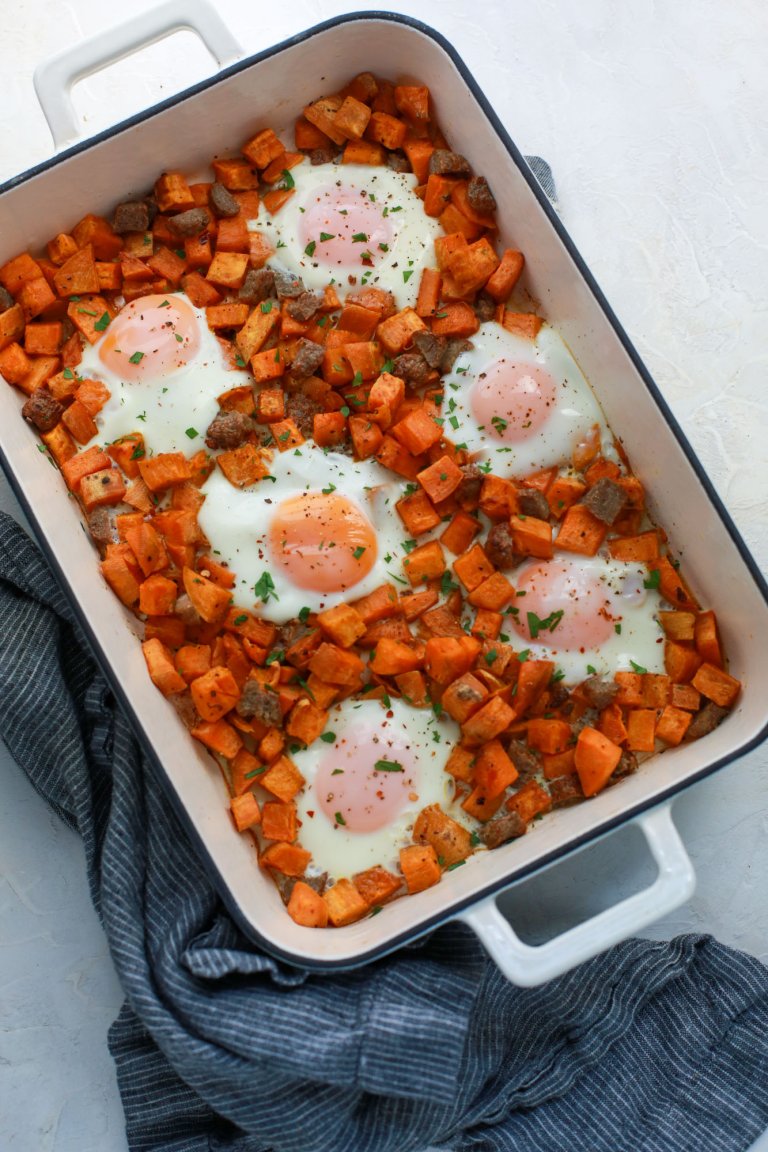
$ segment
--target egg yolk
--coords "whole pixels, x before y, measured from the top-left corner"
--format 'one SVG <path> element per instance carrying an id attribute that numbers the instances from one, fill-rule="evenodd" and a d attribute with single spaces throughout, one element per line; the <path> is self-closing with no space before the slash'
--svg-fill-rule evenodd
<path id="1" fill-rule="evenodd" d="M 614 624 L 620 617 L 611 614 L 611 597 L 605 582 L 597 574 L 555 560 L 530 566 L 520 576 L 517 583 L 519 613 L 512 618 L 514 628 L 526 642 L 537 642 L 550 648 L 583 651 L 597 648 L 608 641 L 614 632 Z"/>
<path id="2" fill-rule="evenodd" d="M 410 751 L 404 742 L 380 733 L 379 729 L 353 724 L 319 763 L 314 786 L 319 805 L 333 824 L 345 826 L 350 832 L 369 832 L 391 824 L 408 802 L 416 784 Z"/>
<path id="3" fill-rule="evenodd" d="M 299 229 L 301 243 L 305 253 L 314 263 L 333 268 L 344 266 L 372 267 L 394 243 L 395 233 L 389 214 L 384 215 L 387 205 L 371 200 L 360 190 L 344 186 L 330 185 L 317 190 L 312 203 L 305 206 Z"/>
<path id="4" fill-rule="evenodd" d="M 353 586 L 366 576 L 374 566 L 377 550 L 375 530 L 360 508 L 352 501 L 338 493 L 304 492 L 283 500 L 276 509 L 269 527 L 269 544 L 275 564 L 285 571 L 292 584 L 302 588 L 325 593 L 343 591 Z"/>
<path id="5" fill-rule="evenodd" d="M 196 315 L 191 305 L 182 296 L 149 295 L 129 302 L 110 324 L 99 346 L 99 356 L 104 365 L 122 379 L 136 382 L 170 374 L 186 365 L 198 351 L 200 338 Z"/>
<path id="6" fill-rule="evenodd" d="M 519 363 L 503 358 L 490 363 L 478 376 L 471 389 L 470 404 L 475 419 L 488 435 L 505 442 L 520 442 L 533 437 L 547 420 L 555 405 L 557 389 L 554 379 L 544 367 L 535 363 Z"/>

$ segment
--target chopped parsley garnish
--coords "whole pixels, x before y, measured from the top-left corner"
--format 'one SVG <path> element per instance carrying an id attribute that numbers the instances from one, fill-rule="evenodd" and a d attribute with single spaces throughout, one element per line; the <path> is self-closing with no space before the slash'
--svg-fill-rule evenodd
<path id="1" fill-rule="evenodd" d="M 445 869 L 445 871 L 450 871 L 454 870 L 459 867 L 464 865 L 467 862 L 464 860 L 460 860 L 448 865 Z"/>
<path id="2" fill-rule="evenodd" d="M 321 490 L 323 494 L 330 494 L 336 490 L 336 485 L 330 482 L 329 485 Z"/>
<path id="3" fill-rule="evenodd" d="M 413 270 L 405 270 L 402 274 L 404 283 L 407 283 L 413 274 Z"/>
<path id="4" fill-rule="evenodd" d="M 481 842 L 482 844 L 481 838 L 477 832 L 473 831 L 470 836 L 470 845 L 473 847 L 477 847 Z"/>
<path id="5" fill-rule="evenodd" d="M 268 315 L 271 311 L 273 306 L 273 300 L 265 300 L 261 302 L 260 307 L 261 312 Z"/>
<path id="6" fill-rule="evenodd" d="M 233 624 L 236 626 L 243 624 L 247 621 L 248 617 L 247 614 L 241 614 L 234 619 Z"/>
<path id="7" fill-rule="evenodd" d="M 63 370 L 63 375 L 65 379 L 70 380 L 74 379 L 74 372 L 68 367 Z"/>
<path id="8" fill-rule="evenodd" d="M 316 246 L 316 241 L 312 240 L 305 246 L 304 253 L 311 258 L 314 254 Z"/>
<path id="9" fill-rule="evenodd" d="M 587 672 L 591 675 L 596 675 L 597 670 L 596 669 L 593 665 L 589 664 L 587 666 Z"/>
<path id="10" fill-rule="evenodd" d="M 374 770 L 393 773 L 398 772 L 404 772 L 403 766 L 398 762 L 381 759 L 375 762 L 374 766 Z"/>
<path id="11" fill-rule="evenodd" d="M 199 432 L 193 427 L 188 427 L 185 431 L 186 436 L 191 439 L 197 438 L 199 436 Z"/>
<path id="12" fill-rule="evenodd" d="M 382 372 L 391 373 L 394 366 L 394 363 L 392 359 L 387 359 L 384 363 L 382 367 Z"/>
<path id="13" fill-rule="evenodd" d="M 491 418 L 491 422 L 497 432 L 502 433 L 505 431 L 508 425 L 508 422 L 498 416 L 494 416 Z"/>
<path id="14" fill-rule="evenodd" d="M 334 819 L 338 825 L 345 826 L 346 822 L 344 818 L 340 812 L 336 812 L 334 815 Z"/>
<path id="15" fill-rule="evenodd" d="M 367 242 L 368 238 L 368 234 L 361 232 L 353 234 L 351 238 L 353 242 Z"/>
<path id="16" fill-rule="evenodd" d="M 319 237 L 321 242 L 329 241 L 335 238 L 335 234 L 325 233 L 327 232 L 321 232 Z"/>
<path id="17" fill-rule="evenodd" d="M 78 314 L 85 314 L 91 316 L 96 316 L 99 314 L 95 310 L 91 310 L 84 308 L 78 308 L 77 310 Z"/>
<path id="18" fill-rule="evenodd" d="M 447 596 L 452 592 L 458 589 L 458 585 L 452 580 L 450 572 L 446 569 L 441 578 L 440 591 L 443 596 Z"/>
<path id="19" fill-rule="evenodd" d="M 281 663 L 284 656 L 284 651 L 280 649 L 276 649 L 270 652 L 265 661 L 266 666 L 275 663 Z"/>
<path id="20" fill-rule="evenodd" d="M 299 622 L 305 623 L 307 620 L 311 612 L 311 610 L 308 606 L 304 606 L 300 611 L 298 615 Z"/>
<path id="21" fill-rule="evenodd" d="M 616 623 L 614 626 L 614 630 L 617 635 L 621 635 L 622 627 L 621 623 Z"/>
<path id="22" fill-rule="evenodd" d="M 531 638 L 535 640 L 541 631 L 553 631 L 557 626 L 561 620 L 564 614 L 564 610 L 558 610 L 551 613 L 544 619 L 539 618 L 535 612 L 527 612 L 527 620 Z"/>
<path id="23" fill-rule="evenodd" d="M 147 412 L 143 412 L 137 415 L 137 419 L 142 421 L 145 422 L 147 418 L 146 413 Z"/>
<path id="24" fill-rule="evenodd" d="M 379 243 L 378 248 L 383 252 L 388 252 L 389 248 L 388 244 L 384 243 Z"/>
<path id="25" fill-rule="evenodd" d="M 145 449 L 141 444 L 137 444 L 134 448 L 131 455 L 130 460 L 136 460 L 144 458 L 145 454 Z"/>
<path id="26" fill-rule="evenodd" d="M 275 592 L 275 586 L 272 578 L 269 572 L 265 571 L 254 585 L 254 592 L 257 597 L 265 603 L 272 597 L 276 600 L 280 599 Z"/>
<path id="27" fill-rule="evenodd" d="M 285 191 L 295 189 L 295 180 L 288 169 L 283 169 L 282 174 L 283 179 L 278 186 L 278 190 Z"/>
<path id="28" fill-rule="evenodd" d="M 401 545 L 406 554 L 410 553 L 417 545 L 415 540 L 404 540 Z"/>
<path id="29" fill-rule="evenodd" d="M 344 770 L 342 769 L 337 768 L 332 771 L 331 775 L 333 775 L 344 774 Z"/>
<path id="30" fill-rule="evenodd" d="M 642 582 L 645 589 L 657 589 L 660 585 L 660 569 L 651 569 L 648 574 L 648 577 Z"/>
<path id="31" fill-rule="evenodd" d="M 360 559 L 366 550 L 365 546 L 357 546 L 353 551 L 353 559 Z"/>
<path id="32" fill-rule="evenodd" d="M 631 666 L 634 672 L 641 674 L 647 674 L 647 669 L 644 667 L 631 660 L 630 661 Z"/>
<path id="33" fill-rule="evenodd" d="M 331 743 L 335 742 L 336 736 L 334 732 L 327 731 L 321 734 L 320 738 L 323 742 L 327 743 Z"/>
<path id="34" fill-rule="evenodd" d="M 245 368 L 246 366 L 245 360 L 238 354 L 235 358 L 235 363 L 237 367 L 241 368 Z"/>
<path id="35" fill-rule="evenodd" d="M 252 770 L 244 775 L 244 779 L 251 779 L 267 771 L 267 766 L 265 765 Z"/>
<path id="36" fill-rule="evenodd" d="M 454 430 L 457 430 L 459 426 L 459 419 L 454 415 L 449 416 L 449 422 L 451 426 Z"/>
<path id="37" fill-rule="evenodd" d="M 487 652 L 486 652 L 484 657 L 487 664 L 490 665 L 496 660 L 498 656 L 498 652 L 495 648 Z"/>
<path id="38" fill-rule="evenodd" d="M 339 410 L 343 417 L 348 417 L 350 414 L 350 408 L 345 405 Z"/>
<path id="39" fill-rule="evenodd" d="M 184 337 L 178 333 L 174 333 L 175 340 L 179 343 L 183 343 Z"/>

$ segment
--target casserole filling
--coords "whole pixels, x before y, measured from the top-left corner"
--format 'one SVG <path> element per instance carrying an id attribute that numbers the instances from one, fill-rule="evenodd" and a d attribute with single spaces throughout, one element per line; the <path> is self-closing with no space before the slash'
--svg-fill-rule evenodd
<path id="1" fill-rule="evenodd" d="M 222 767 L 235 828 L 256 838 L 260 865 L 274 877 L 293 920 L 308 927 L 341 926 L 377 912 L 391 899 L 428 888 L 476 853 L 512 842 L 548 811 L 593 797 L 658 751 L 704 735 L 721 722 L 738 697 L 740 682 L 727 671 L 714 613 L 700 606 L 645 508 L 645 493 L 572 355 L 527 296 L 524 254 L 499 242 L 493 189 L 446 143 L 422 85 L 395 85 L 366 73 L 301 111 L 290 144 L 264 127 L 234 157 L 213 159 L 209 179 L 195 181 L 178 171 L 162 173 L 149 196 L 117 205 L 111 220 L 89 213 L 39 253 L 23 253 L 0 268 L 0 373 L 26 396 L 22 412 L 85 514 L 107 584 L 144 623 L 143 649 L 150 677 Z"/>

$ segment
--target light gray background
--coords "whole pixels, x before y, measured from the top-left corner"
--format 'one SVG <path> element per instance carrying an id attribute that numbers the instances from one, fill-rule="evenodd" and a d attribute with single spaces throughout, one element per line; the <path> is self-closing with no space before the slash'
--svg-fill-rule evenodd
<path id="1" fill-rule="evenodd" d="M 564 221 L 702 459 L 763 570 L 768 566 L 768 427 L 765 398 L 768 263 L 768 74 L 765 68 L 768 12 L 761 0 L 703 0 L 687 5 L 668 0 L 583 1 L 425 0 L 418 2 L 387 5 L 433 24 L 455 45 L 522 150 L 546 155 L 555 170 Z M 122 999 L 104 939 L 88 899 L 81 844 L 50 812 L 0 747 L 0 1148 L 15 1152 L 125 1152 L 123 1118 L 105 1035 Z M 768 961 L 768 751 L 761 749 L 691 789 L 676 802 L 675 814 L 698 873 L 698 889 L 691 902 L 653 928 L 654 938 L 700 930 Z M 118 21 L 118 9 L 97 0 L 22 0 L 4 11 L 0 55 L 0 181 L 49 156 L 52 146 L 31 85 L 35 63 Z M 516 922 L 533 941 L 647 883 L 652 874 L 636 835 L 628 830 L 517 890 L 507 903 Z M 211 73 L 211 60 L 193 35 L 185 33 L 77 86 L 74 97 L 86 133 L 93 133 Z M 218 0 L 217 8 L 250 53 L 331 16 L 378 5 L 306 0 L 274 5 Z M 15 509 L 6 484 L 0 479 L 0 507 Z M 145 0 L 133 0 L 131 13 L 153 6 Z"/>

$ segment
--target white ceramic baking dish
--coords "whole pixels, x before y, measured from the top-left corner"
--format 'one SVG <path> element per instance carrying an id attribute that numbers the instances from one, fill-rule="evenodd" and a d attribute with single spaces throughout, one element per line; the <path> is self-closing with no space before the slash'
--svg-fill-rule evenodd
<path id="1" fill-rule="evenodd" d="M 188 735 L 172 708 L 150 684 L 138 642 L 126 643 L 126 633 L 138 628 L 101 581 L 92 544 L 78 525 L 78 514 L 19 414 L 23 398 L 6 386 L 0 387 L 0 452 L 8 476 L 102 663 L 232 914 L 249 936 L 290 962 L 316 969 L 354 967 L 384 954 L 452 918 L 471 925 L 503 972 L 517 984 L 539 984 L 637 931 L 686 901 L 694 887 L 694 872 L 669 814 L 673 795 L 752 748 L 767 735 L 765 698 L 768 675 L 768 588 L 654 384 L 527 166 L 453 48 L 432 30 L 406 17 L 383 13 L 363 13 L 337 18 L 251 58 L 233 63 L 240 49 L 204 0 L 188 0 L 163 6 L 48 63 L 36 73 L 36 88 L 59 150 L 57 156 L 0 187 L 0 264 L 25 248 L 35 251 L 87 211 L 109 213 L 116 202 L 149 187 L 161 169 L 205 170 L 210 157 L 266 125 L 288 129 L 297 111 L 312 98 L 341 86 L 352 71 L 367 69 L 397 80 L 425 82 L 434 94 L 437 114 L 454 147 L 488 178 L 498 200 L 503 239 L 527 253 L 527 290 L 570 346 L 648 490 L 653 516 L 665 526 L 703 603 L 715 605 L 734 674 L 743 680 L 744 690 L 733 714 L 705 740 L 664 752 L 631 777 L 582 805 L 549 814 L 523 839 L 475 857 L 433 889 L 390 905 L 383 914 L 335 931 L 301 929 L 286 915 L 273 883 L 260 872 L 250 838 L 234 835 L 218 767 Z M 509 885 L 630 822 L 641 828 L 659 870 L 649 887 L 540 947 L 525 946 L 496 907 L 496 898 Z M 78 124 L 68 98 L 73 81 L 182 27 L 196 30 L 223 68 L 217 76 L 86 142 L 76 143 Z"/>

